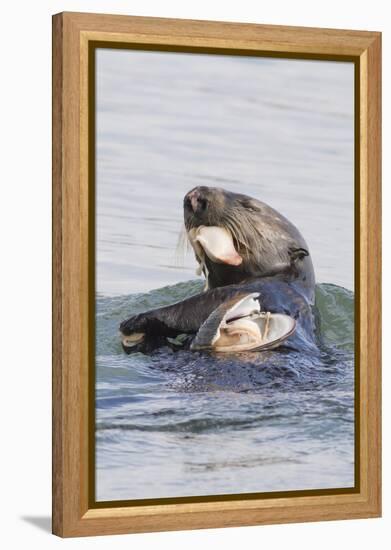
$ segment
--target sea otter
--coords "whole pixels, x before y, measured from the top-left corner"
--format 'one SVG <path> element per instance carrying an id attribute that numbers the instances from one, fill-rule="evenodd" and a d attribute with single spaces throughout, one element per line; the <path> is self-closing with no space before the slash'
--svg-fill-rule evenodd
<path id="1" fill-rule="evenodd" d="M 184 196 L 184 222 L 188 237 L 206 280 L 206 290 L 179 303 L 138 314 L 122 322 L 120 326 L 123 349 L 129 353 L 135 351 L 148 352 L 167 344 L 180 334 L 188 335 L 185 345 L 192 350 L 205 350 L 219 352 L 255 351 L 275 348 L 279 346 L 310 349 L 315 347 L 315 324 L 313 310 L 315 287 L 314 270 L 306 242 L 296 227 L 273 208 L 254 198 L 218 188 L 201 186 L 193 189 Z"/>

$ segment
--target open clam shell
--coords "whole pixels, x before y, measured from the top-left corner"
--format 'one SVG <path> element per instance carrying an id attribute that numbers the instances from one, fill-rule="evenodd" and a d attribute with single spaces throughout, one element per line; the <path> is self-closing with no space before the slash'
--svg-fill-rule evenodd
<path id="1" fill-rule="evenodd" d="M 258 351 L 270 349 L 277 347 L 295 331 L 296 321 L 291 317 L 285 314 L 265 312 L 260 312 L 260 305 L 257 299 L 259 293 L 240 294 L 220 305 L 208 318 L 200 328 L 191 346 L 191 350 L 210 350 L 222 353 L 248 351 Z"/>
<path id="2" fill-rule="evenodd" d="M 237 266 L 241 264 L 243 260 L 235 248 L 231 234 L 225 228 L 214 226 L 199 226 L 201 227 L 191 229 L 188 233 L 190 241 L 198 258 L 202 262 L 205 254 L 214 262 Z"/>

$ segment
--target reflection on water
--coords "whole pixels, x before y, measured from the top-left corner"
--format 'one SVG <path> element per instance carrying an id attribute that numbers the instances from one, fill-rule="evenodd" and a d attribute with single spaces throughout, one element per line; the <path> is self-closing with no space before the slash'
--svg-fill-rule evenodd
<path id="1" fill-rule="evenodd" d="M 108 500 L 353 486 L 353 383 L 353 293 L 343 288 L 353 289 L 353 65 L 337 63 L 100 50 L 97 55 L 97 307 L 96 311 L 97 499 Z M 182 224 L 182 198 L 186 191 L 197 185 L 213 185 L 255 196 L 281 211 L 299 227 L 309 244 L 319 284 L 317 290 L 324 344 L 318 356 L 279 352 L 248 354 L 239 358 L 160 350 L 150 357 L 139 354 L 125 356 L 119 347 L 118 323 L 132 313 L 178 301 L 202 289 L 201 280 L 194 280 L 193 257 L 176 257 L 176 245 Z"/>

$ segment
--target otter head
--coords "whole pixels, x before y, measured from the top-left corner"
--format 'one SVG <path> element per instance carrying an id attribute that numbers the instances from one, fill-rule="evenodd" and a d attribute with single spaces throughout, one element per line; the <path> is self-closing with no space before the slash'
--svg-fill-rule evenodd
<path id="1" fill-rule="evenodd" d="M 270 274 L 286 273 L 292 263 L 292 249 L 309 249 L 297 228 L 279 213 L 265 203 L 251 197 L 219 188 L 200 186 L 189 191 L 184 198 L 184 221 L 187 234 L 206 278 L 209 288 L 238 283 L 249 278 L 266 276 Z M 221 261 L 222 255 L 216 254 L 216 243 L 214 247 L 213 254 L 209 254 L 200 237 L 195 247 L 195 235 L 200 233 L 204 227 L 222 228 L 225 232 L 214 233 L 215 238 L 219 237 L 222 247 L 227 250 L 231 247 L 242 260 L 234 262 Z M 311 287 L 315 286 L 311 259 L 307 256 L 298 258 L 295 262 L 295 277 Z M 207 253 L 202 255 L 199 251 Z"/>
<path id="2" fill-rule="evenodd" d="M 186 194 L 184 198 L 184 216 L 185 226 L 187 230 L 201 226 L 221 226 L 222 219 L 226 218 L 229 213 L 229 205 L 228 194 L 223 189 L 201 186 L 193 189 Z"/>

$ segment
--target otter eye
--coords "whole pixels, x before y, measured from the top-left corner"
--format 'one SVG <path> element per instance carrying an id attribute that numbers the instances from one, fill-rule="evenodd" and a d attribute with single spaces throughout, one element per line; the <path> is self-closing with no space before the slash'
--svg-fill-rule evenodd
<path id="1" fill-rule="evenodd" d="M 244 199 L 239 200 L 239 203 L 245 208 L 251 212 L 258 212 L 260 211 L 258 207 L 256 205 L 251 199 L 246 198 Z"/>
<path id="2" fill-rule="evenodd" d="M 205 210 L 207 206 L 207 200 L 205 199 L 198 199 L 198 203 L 201 209 L 201 210 Z"/>

